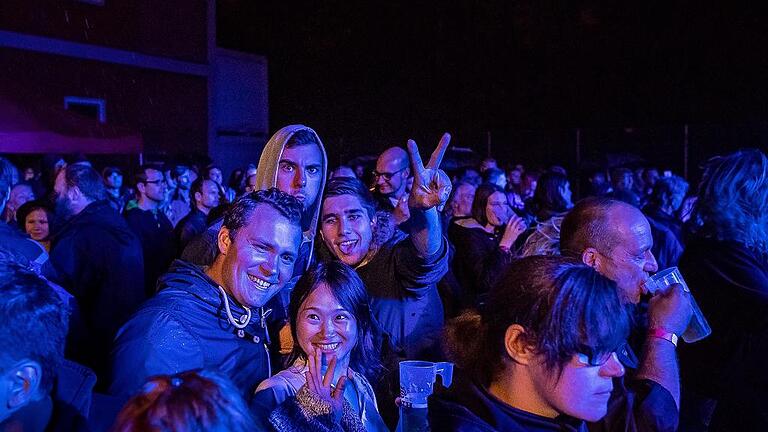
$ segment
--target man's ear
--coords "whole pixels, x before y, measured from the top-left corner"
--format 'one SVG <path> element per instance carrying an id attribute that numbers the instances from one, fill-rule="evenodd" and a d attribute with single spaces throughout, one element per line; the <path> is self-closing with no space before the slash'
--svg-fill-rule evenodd
<path id="1" fill-rule="evenodd" d="M 146 186 L 144 183 L 139 182 L 135 184 L 137 189 L 141 194 L 144 194 Z"/>
<path id="2" fill-rule="evenodd" d="M 197 203 L 202 202 L 202 198 L 203 198 L 202 194 L 199 192 L 195 192 L 193 197 L 195 202 Z"/>
<path id="3" fill-rule="evenodd" d="M 73 202 L 79 202 L 83 195 L 81 191 L 78 186 L 67 187 L 67 194 L 69 199 Z"/>
<path id="4" fill-rule="evenodd" d="M 22 408 L 39 397 L 39 393 L 42 377 L 42 369 L 39 363 L 31 360 L 25 359 L 15 365 L 9 372 L 8 378 L 10 379 L 9 386 L 8 408 L 12 411 Z"/>
<path id="5" fill-rule="evenodd" d="M 231 244 L 232 240 L 230 236 L 230 232 L 228 228 L 222 226 L 218 233 L 217 241 L 219 250 L 222 255 L 226 255 Z"/>
<path id="6" fill-rule="evenodd" d="M 593 268 L 593 269 L 597 269 L 599 264 L 600 259 L 599 254 L 595 248 L 589 247 L 583 251 L 581 256 L 582 262 L 587 265 Z"/>
<path id="7" fill-rule="evenodd" d="M 531 363 L 536 355 L 534 348 L 528 341 L 525 328 L 517 324 L 512 324 L 506 329 L 504 341 L 506 351 L 513 361 L 520 364 L 527 365 Z"/>

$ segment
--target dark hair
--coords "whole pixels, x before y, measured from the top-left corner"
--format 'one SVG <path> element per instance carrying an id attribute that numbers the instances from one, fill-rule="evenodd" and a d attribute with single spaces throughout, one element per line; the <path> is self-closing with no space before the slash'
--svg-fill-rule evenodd
<path id="1" fill-rule="evenodd" d="M 489 168 L 484 171 L 482 176 L 484 183 L 489 183 L 496 184 L 496 183 L 500 177 L 505 175 L 504 171 L 500 169 L 496 168 Z"/>
<path id="2" fill-rule="evenodd" d="M 721 240 L 731 240 L 745 245 L 763 254 L 768 254 L 768 159 L 764 153 L 755 149 L 743 149 L 722 157 L 713 158 L 707 164 L 699 187 L 698 196 L 692 216 L 694 231 L 706 237 L 711 237 Z"/>
<path id="3" fill-rule="evenodd" d="M 498 192 L 505 194 L 504 190 L 500 187 L 494 184 L 484 183 L 477 187 L 473 201 L 471 211 L 472 216 L 480 225 L 484 226 L 488 224 L 488 220 L 486 210 L 488 200 L 494 193 Z"/>
<path id="4" fill-rule="evenodd" d="M 205 169 L 205 173 L 204 177 L 208 178 L 210 176 L 210 172 L 215 169 L 218 169 L 221 173 L 222 171 L 222 181 L 223 179 L 223 171 L 220 166 L 213 164 L 209 164 Z"/>
<path id="5" fill-rule="evenodd" d="M 102 178 L 91 166 L 80 164 L 69 164 L 64 170 L 65 181 L 67 188 L 77 187 L 84 196 L 90 200 L 95 201 L 105 199 L 106 195 L 105 187 Z"/>
<path id="6" fill-rule="evenodd" d="M 247 224 L 254 210 L 260 205 L 267 205 L 271 207 L 289 220 L 289 222 L 301 228 L 301 218 L 303 207 L 301 203 L 294 197 L 275 188 L 257 191 L 245 195 L 236 199 L 224 214 L 223 226 L 229 230 L 230 238 L 234 240 L 236 236 L 237 231 Z"/>
<path id="7" fill-rule="evenodd" d="M 26 202 L 26 203 L 19 207 L 16 213 L 17 221 L 18 225 L 22 232 L 25 232 L 26 228 L 26 219 L 28 215 L 37 210 L 42 210 L 46 213 L 50 227 L 53 223 L 54 212 L 46 200 L 39 199 Z M 50 232 L 54 231 L 49 228 Z"/>
<path id="8" fill-rule="evenodd" d="M 584 250 L 590 247 L 598 248 L 604 253 L 610 253 L 617 244 L 608 220 L 609 210 L 613 207 L 624 203 L 609 198 L 591 197 L 579 201 L 568 213 L 563 220 L 560 231 L 560 237 L 561 253 L 565 256 L 580 257 Z"/>
<path id="9" fill-rule="evenodd" d="M 540 176 L 533 196 L 533 208 L 536 213 L 561 213 L 567 211 L 570 203 L 566 201 L 562 195 L 561 189 L 565 187 L 569 182 L 567 177 L 561 173 L 549 171 Z"/>
<path id="10" fill-rule="evenodd" d="M 149 378 L 140 392 L 129 400 L 120 412 L 112 429 L 113 432 L 169 432 L 184 431 L 201 432 L 206 431 L 223 432 L 247 430 L 252 429 L 254 422 L 251 413 L 237 388 L 224 376 L 216 372 L 191 370 L 174 375 L 162 375 Z"/>
<path id="11" fill-rule="evenodd" d="M 319 141 L 318 143 L 317 137 L 314 131 L 308 128 L 299 130 L 292 134 L 285 144 L 285 148 L 292 148 L 301 146 L 314 144 L 319 146 Z"/>
<path id="12" fill-rule="evenodd" d="M 678 204 L 677 202 L 677 207 L 681 205 L 689 186 L 688 182 L 681 177 L 673 175 L 669 177 L 662 177 L 657 180 L 653 187 L 652 193 L 649 199 L 650 203 L 659 206 L 667 205 L 667 199 L 674 205 L 674 197 L 680 197 Z M 673 209 L 677 212 L 677 208 Z"/>
<path id="13" fill-rule="evenodd" d="M 619 298 L 616 284 L 598 273 L 592 268 L 571 259 L 553 256 L 531 256 L 515 261 L 490 290 L 488 300 L 482 312 L 468 311 L 450 322 L 447 328 L 446 338 L 449 357 L 481 384 L 487 385 L 503 371 L 503 360 L 507 355 L 504 345 L 505 332 L 510 325 L 517 324 L 524 328 L 526 342 L 534 346 L 536 353 L 543 356 L 546 369 L 559 375 L 565 365 L 575 353 L 582 352 L 585 346 L 590 348 L 593 354 L 609 353 L 617 349 L 628 336 L 630 323 L 629 317 Z"/>
<path id="14" fill-rule="evenodd" d="M 140 166 L 134 176 L 134 183 L 135 185 L 139 183 L 145 183 L 148 179 L 147 170 L 154 170 L 159 172 L 163 175 L 163 170 L 161 165 L 157 164 L 146 164 L 141 166 Z M 164 175 L 163 178 L 164 181 Z"/>
<path id="15" fill-rule="evenodd" d="M 187 173 L 191 170 L 188 166 L 182 165 L 176 165 L 172 167 L 171 173 L 171 177 L 175 180 L 179 177 Z"/>
<path id="16" fill-rule="evenodd" d="M 214 182 L 206 177 L 200 177 L 196 178 L 196 180 L 191 184 L 189 193 L 192 204 L 196 206 L 197 205 L 197 201 L 195 197 L 196 192 L 202 195 L 203 185 L 205 181 L 209 181 Z M 215 185 L 218 191 L 220 189 L 219 185 Z"/>
<path id="17" fill-rule="evenodd" d="M 7 253 L 0 245 L 0 358 L 4 368 L 11 362 L 26 358 L 39 363 L 42 369 L 41 388 L 45 393 L 52 389 L 56 374 L 64 357 L 64 348 L 68 325 L 68 308 L 51 286 L 21 263 L 16 261 L 12 253 Z"/>
<path id="18" fill-rule="evenodd" d="M 307 360 L 307 355 L 299 345 L 297 333 L 297 319 L 302 305 L 311 293 L 322 286 L 326 286 L 343 308 L 354 316 L 357 324 L 357 342 L 350 354 L 350 366 L 371 380 L 375 380 L 382 367 L 378 347 L 378 340 L 379 330 L 372 315 L 369 299 L 364 283 L 353 269 L 340 261 L 333 260 L 324 263 L 320 263 L 302 275 L 291 293 L 289 316 L 291 331 L 294 343 L 293 350 L 288 359 L 288 364 L 292 364 L 295 359 Z"/>
<path id="19" fill-rule="evenodd" d="M 326 185 L 323 200 L 332 197 L 346 195 L 352 195 L 358 198 L 362 207 L 365 209 L 370 219 L 373 220 L 376 214 L 376 207 L 374 199 L 370 192 L 360 180 L 356 178 L 344 177 L 336 177 L 329 180 Z"/>

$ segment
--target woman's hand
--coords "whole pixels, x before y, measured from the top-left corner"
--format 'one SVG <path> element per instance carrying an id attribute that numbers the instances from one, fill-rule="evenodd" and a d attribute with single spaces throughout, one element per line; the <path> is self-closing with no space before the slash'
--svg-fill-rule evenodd
<path id="1" fill-rule="evenodd" d="M 308 390 L 317 396 L 317 397 L 330 405 L 332 418 L 336 424 L 341 419 L 343 411 L 344 396 L 344 390 L 347 379 L 346 374 L 340 377 L 335 387 L 332 387 L 332 382 L 334 375 L 337 360 L 335 356 L 331 359 L 324 377 L 322 374 L 322 354 L 319 350 L 315 350 L 314 355 L 308 355 L 308 370 L 305 374 Z"/>
<path id="2" fill-rule="evenodd" d="M 507 223 L 501 240 L 499 246 L 504 250 L 508 250 L 511 248 L 518 236 L 526 230 L 527 226 L 524 219 L 513 213 Z"/>

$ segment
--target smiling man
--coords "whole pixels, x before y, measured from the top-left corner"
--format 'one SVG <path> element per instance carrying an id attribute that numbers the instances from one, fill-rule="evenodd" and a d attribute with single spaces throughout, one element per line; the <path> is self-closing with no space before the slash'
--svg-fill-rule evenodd
<path id="1" fill-rule="evenodd" d="M 414 142 L 408 141 L 414 181 L 413 189 L 408 199 L 411 217 L 407 227 L 409 236 L 395 236 L 382 243 L 375 236 L 377 223 L 374 200 L 367 188 L 357 179 L 341 177 L 332 179 L 329 183 L 323 200 L 321 226 L 321 232 L 325 246 L 335 258 L 355 268 L 368 289 L 373 314 L 402 358 L 426 359 L 435 356 L 435 348 L 443 323 L 443 306 L 435 285 L 447 270 L 447 242 L 442 235 L 436 207 L 444 203 L 450 192 L 450 180 L 438 167 L 451 136 L 446 133 L 429 163 L 424 167 Z"/>
<path id="2" fill-rule="evenodd" d="M 225 214 L 217 239 L 219 253 L 211 266 L 206 269 L 178 260 L 159 281 L 157 295 L 145 304 L 119 332 L 113 354 L 112 394 L 127 395 L 139 388 L 147 377 L 158 374 L 172 374 L 196 368 L 213 368 L 227 374 L 244 394 L 250 394 L 257 384 L 270 376 L 266 316 L 263 306 L 291 279 L 301 240 L 300 220 L 303 206 L 295 198 L 274 188 L 240 197 Z"/>

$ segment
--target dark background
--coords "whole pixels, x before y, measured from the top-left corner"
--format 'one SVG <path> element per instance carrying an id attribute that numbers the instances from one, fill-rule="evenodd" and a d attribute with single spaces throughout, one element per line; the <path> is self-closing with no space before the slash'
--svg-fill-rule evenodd
<path id="1" fill-rule="evenodd" d="M 470 147 L 485 155 L 490 131 L 493 155 L 508 161 L 560 163 L 574 167 L 576 130 L 581 127 L 582 159 L 596 158 L 607 152 L 633 152 L 683 173 L 683 125 L 688 124 L 692 168 L 712 154 L 744 146 L 765 146 L 768 91 L 766 84 L 768 27 L 764 8 L 757 2 L 750 6 L 733 2 L 667 1 L 622 2 L 606 1 L 388 1 L 256 2 L 245 0 L 218 0 L 218 45 L 266 55 L 269 61 L 270 130 L 298 121 L 313 126 L 332 150 L 331 163 L 403 143 L 409 136 L 426 146 L 433 147 L 444 129 L 453 132 L 455 145 Z"/>

